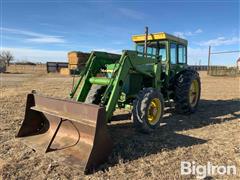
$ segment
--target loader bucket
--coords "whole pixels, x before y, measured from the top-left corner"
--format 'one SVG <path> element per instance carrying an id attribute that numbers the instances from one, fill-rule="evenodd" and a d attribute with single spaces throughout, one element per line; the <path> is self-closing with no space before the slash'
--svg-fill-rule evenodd
<path id="1" fill-rule="evenodd" d="M 23 142 L 37 151 L 44 152 L 44 153 L 53 152 L 62 157 L 61 161 L 71 165 L 76 164 L 80 165 L 81 170 L 86 173 L 89 172 L 105 161 L 106 161 L 108 156 L 111 152 L 113 144 L 106 127 L 105 108 L 94 105 L 85 104 L 73 101 L 49 98 L 32 93 L 27 96 L 26 112 L 24 120 L 17 135 Z"/>

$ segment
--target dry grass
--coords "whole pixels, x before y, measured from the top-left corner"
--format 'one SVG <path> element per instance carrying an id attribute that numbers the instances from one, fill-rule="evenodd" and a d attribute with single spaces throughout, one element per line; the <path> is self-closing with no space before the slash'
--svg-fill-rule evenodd
<path id="1" fill-rule="evenodd" d="M 214 178 L 235 179 L 240 179 L 240 104 L 239 100 L 240 96 L 240 78 L 224 77 L 208 77 L 205 73 L 201 73 L 202 85 L 202 95 L 198 112 L 189 116 L 184 116 L 175 114 L 173 109 L 167 109 L 161 126 L 156 133 L 149 135 L 140 134 L 134 131 L 132 124 L 129 120 L 116 122 L 109 125 L 110 132 L 114 140 L 115 144 L 113 152 L 110 156 L 108 162 L 104 164 L 93 175 L 83 176 L 77 167 L 73 167 L 61 164 L 56 159 L 52 159 L 47 155 L 38 154 L 14 138 L 17 131 L 23 118 L 25 106 L 26 94 L 33 89 L 49 96 L 65 98 L 67 97 L 71 87 L 71 78 L 57 75 L 9 74 L 1 75 L 1 92 L 0 107 L 1 111 L 0 130 L 0 171 L 3 179 L 83 179 L 147 179 L 151 178 L 160 179 L 194 179 L 196 176 L 180 176 L 180 161 L 192 161 L 204 165 L 209 161 L 214 164 L 221 165 L 225 164 L 237 166 L 237 176 L 214 176 Z"/>

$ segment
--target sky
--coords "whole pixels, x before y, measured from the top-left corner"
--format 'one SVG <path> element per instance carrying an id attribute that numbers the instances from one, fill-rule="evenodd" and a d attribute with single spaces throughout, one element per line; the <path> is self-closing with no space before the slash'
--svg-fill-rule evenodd
<path id="1" fill-rule="evenodd" d="M 108 0 L 110 1 L 96 0 L 92 1 L 62 0 L 1 0 L 1 6 L 0 12 L 1 18 L 0 28 L 1 34 L 1 50 L 8 50 L 12 52 L 16 61 L 32 61 L 36 62 L 57 61 L 67 61 L 67 52 L 75 50 L 79 51 L 88 52 L 95 50 L 116 53 L 120 53 L 125 49 L 134 49 L 134 44 L 131 40 L 131 36 L 137 34 L 143 34 L 145 26 L 149 26 L 149 33 L 166 32 L 187 39 L 189 44 L 188 49 L 188 60 L 189 64 L 207 64 L 208 46 L 212 45 L 212 52 L 240 50 L 240 0 L 216 1 L 192 1 L 188 0 L 172 1 L 167 0 L 162 2 L 154 0 L 145 1 L 141 0 L 133 1 L 128 0 L 118 1 Z M 234 65 L 240 53 L 230 53 L 228 54 L 211 55 L 212 64 Z"/>

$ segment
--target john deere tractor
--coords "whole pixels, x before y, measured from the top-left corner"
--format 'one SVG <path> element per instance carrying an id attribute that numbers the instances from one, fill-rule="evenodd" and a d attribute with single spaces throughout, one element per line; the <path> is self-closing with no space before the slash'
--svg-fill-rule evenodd
<path id="1" fill-rule="evenodd" d="M 95 51 L 91 53 L 86 65 L 70 95 L 71 100 L 63 100 L 41 96 L 35 93 L 28 94 L 25 118 L 17 136 L 22 138 L 35 149 L 43 149 L 47 152 L 59 150 L 63 152 L 66 161 L 71 163 L 75 162 L 80 163 L 85 171 L 95 167 L 106 159 L 112 148 L 112 142 L 107 130 L 106 126 L 111 120 L 114 110 L 118 108 L 125 108 L 131 110 L 133 122 L 137 130 L 146 133 L 152 132 L 158 128 L 164 113 L 164 105 L 169 101 L 174 102 L 176 112 L 183 114 L 187 114 L 195 112 L 199 101 L 201 89 L 199 74 L 195 71 L 188 68 L 187 63 L 187 40 L 162 32 L 158 33 L 148 34 L 147 27 L 145 34 L 132 36 L 132 39 L 135 44 L 135 50 L 124 50 L 121 55 Z"/>

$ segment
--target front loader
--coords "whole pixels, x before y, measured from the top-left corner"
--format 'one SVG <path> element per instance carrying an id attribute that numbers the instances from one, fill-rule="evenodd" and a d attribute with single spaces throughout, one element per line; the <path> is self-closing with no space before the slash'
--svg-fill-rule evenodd
<path id="1" fill-rule="evenodd" d="M 187 68 L 187 41 L 183 39 L 164 33 L 149 34 L 146 28 L 146 34 L 133 36 L 132 39 L 136 45 L 136 50 L 124 50 L 121 55 L 95 51 L 91 53 L 85 68 L 82 72 L 70 95 L 71 100 L 64 100 L 44 97 L 34 92 L 28 94 L 25 117 L 17 136 L 34 149 L 44 152 L 49 152 L 53 151 L 63 155 L 62 161 L 71 164 L 80 164 L 84 172 L 91 171 L 106 160 L 112 149 L 113 144 L 107 129 L 107 123 L 111 122 L 112 117 L 114 110 L 124 108 L 132 111 L 132 118 L 135 128 L 144 133 L 151 133 L 159 127 L 163 115 L 166 102 L 174 102 L 177 113 L 188 114 L 194 112 L 198 105 L 201 90 L 200 79 L 198 73 Z"/>

